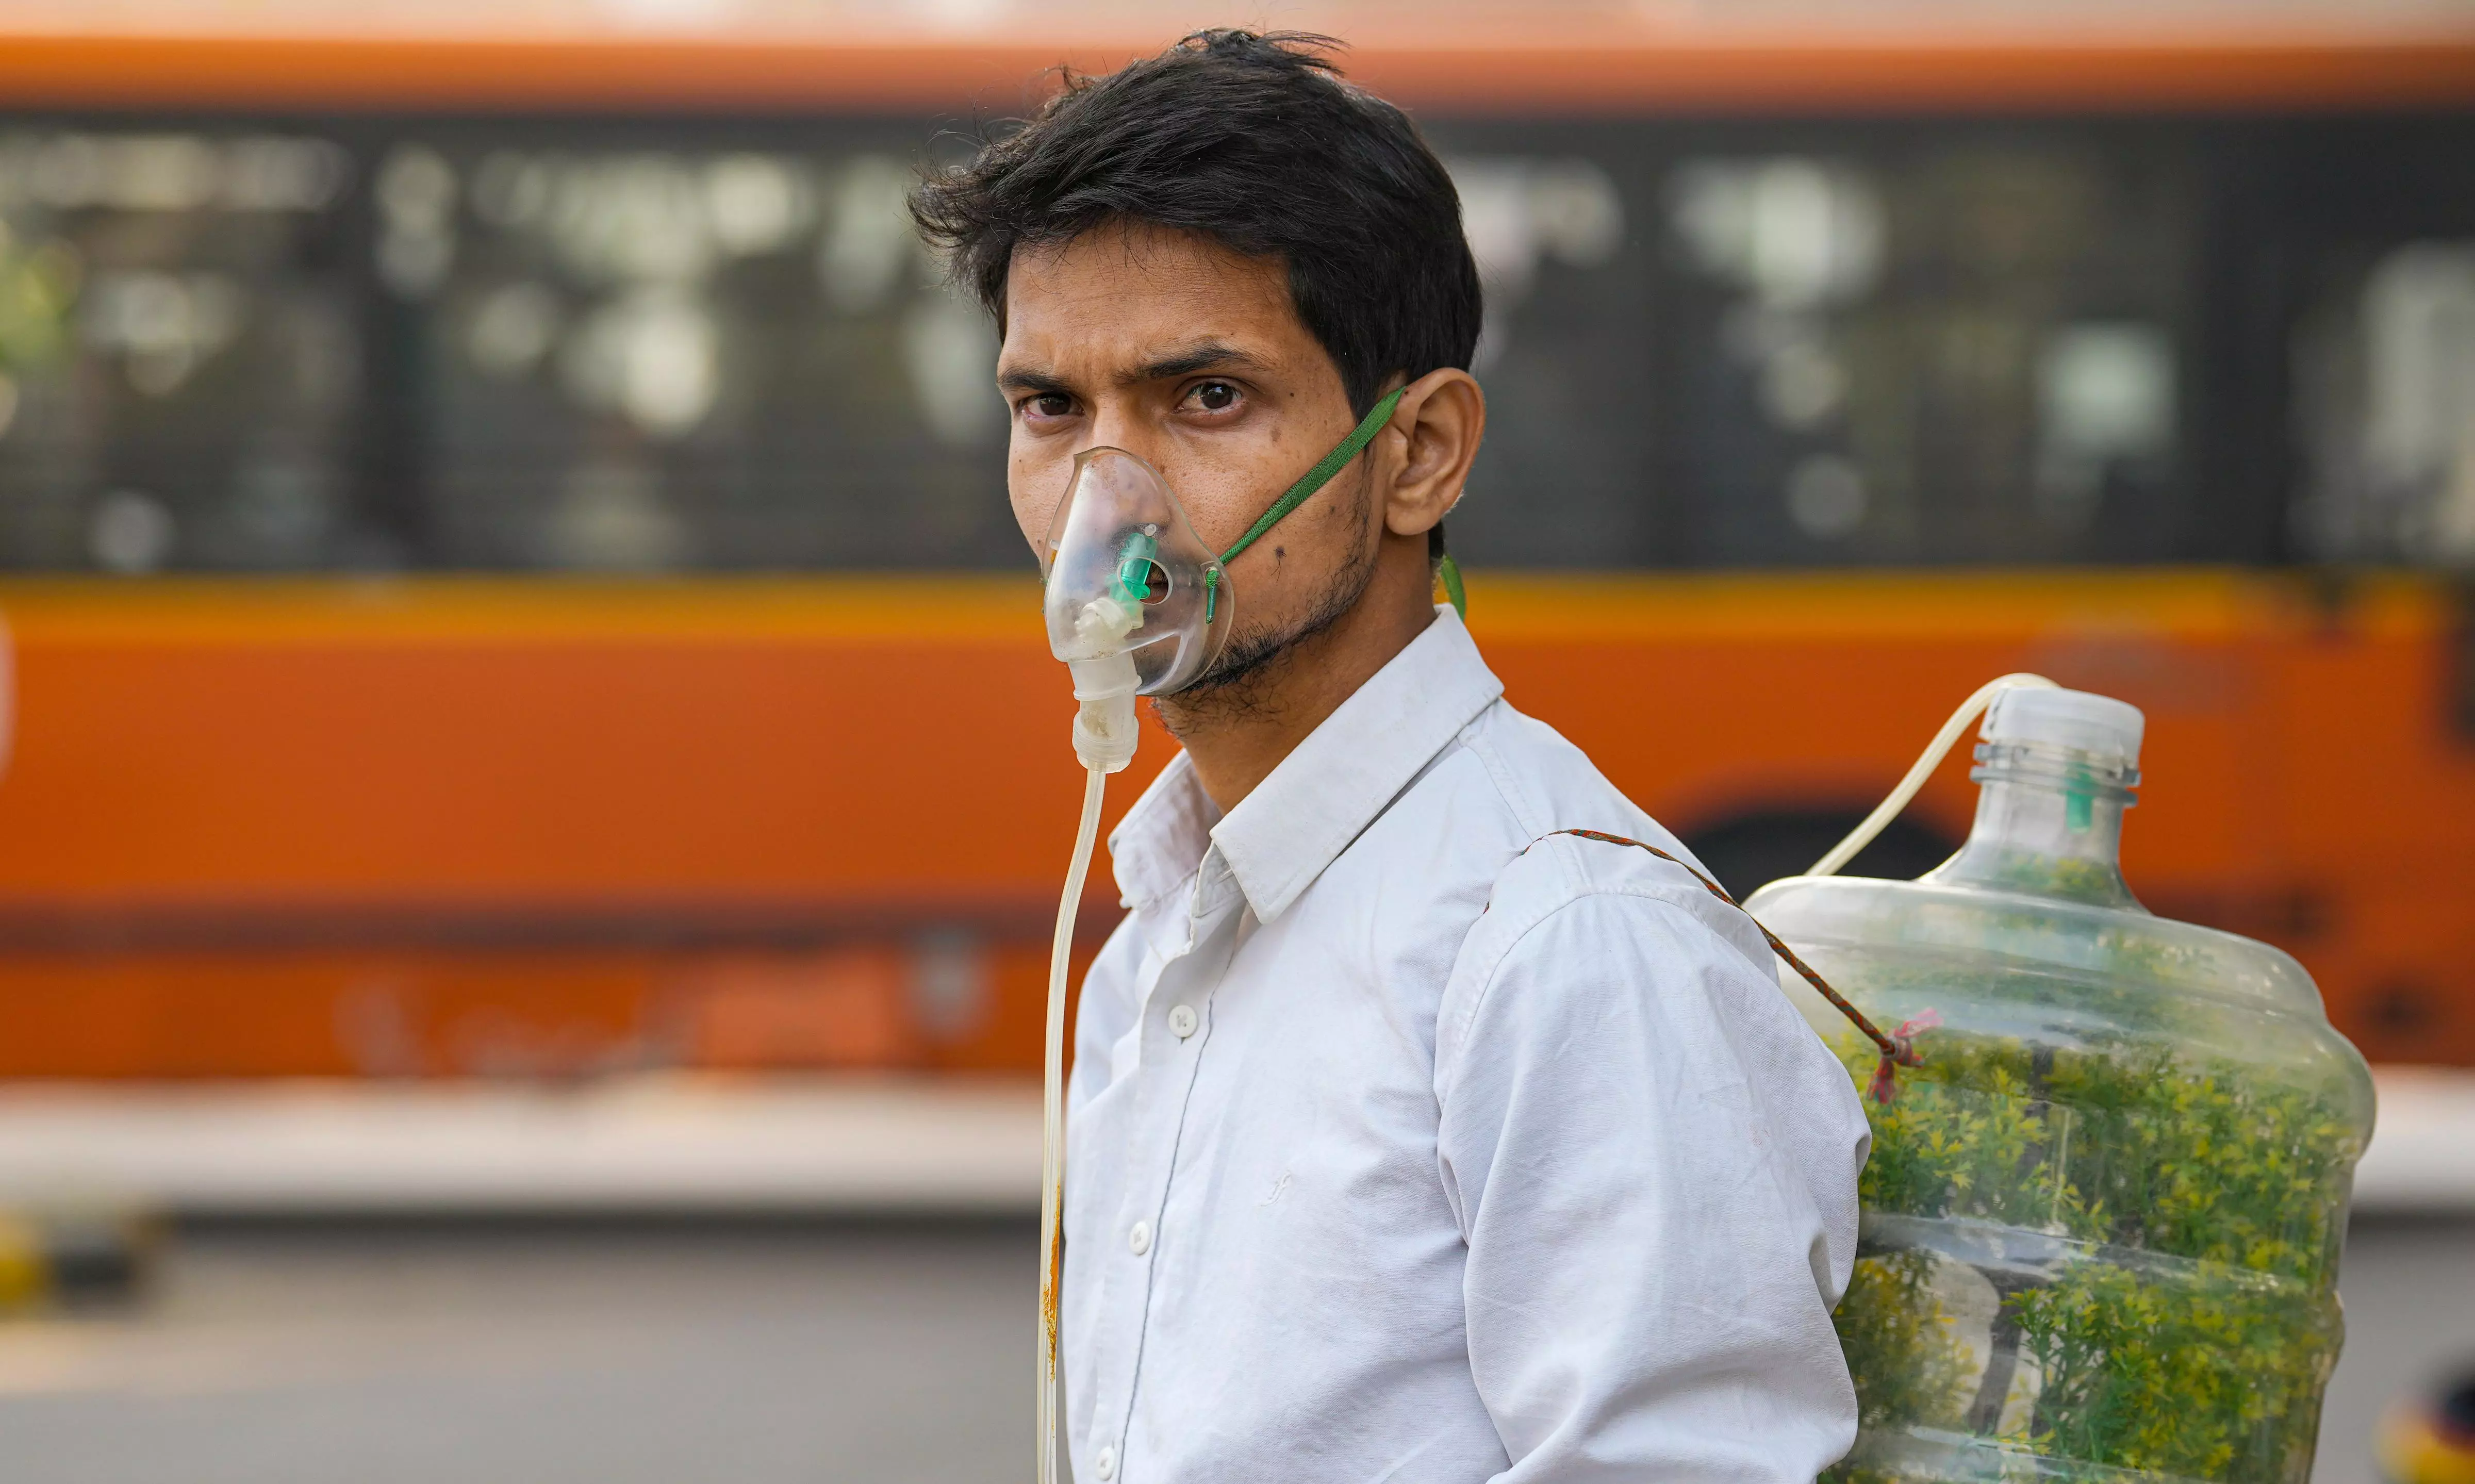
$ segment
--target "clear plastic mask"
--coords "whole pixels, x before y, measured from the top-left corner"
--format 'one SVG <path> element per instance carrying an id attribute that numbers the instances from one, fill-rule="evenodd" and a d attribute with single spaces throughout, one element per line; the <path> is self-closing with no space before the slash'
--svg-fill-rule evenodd
<path id="1" fill-rule="evenodd" d="M 1200 540 L 1161 473 L 1139 456 L 1103 446 L 1078 455 L 1066 492 L 1038 550 L 1045 588 L 1044 613 L 1053 654 L 1082 671 L 1091 663 L 1123 654 L 1132 660 L 1138 694 L 1168 694 L 1194 682 L 1217 655 L 1233 623 L 1233 596 L 1218 557 Z"/>

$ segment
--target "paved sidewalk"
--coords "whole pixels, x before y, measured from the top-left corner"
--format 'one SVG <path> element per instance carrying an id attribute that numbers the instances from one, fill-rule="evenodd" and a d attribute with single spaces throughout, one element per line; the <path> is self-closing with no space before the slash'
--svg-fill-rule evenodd
<path id="1" fill-rule="evenodd" d="M 660 1077 L 613 1079 L 566 1088 L 490 1084 L 308 1083 L 185 1087 L 23 1086 L 0 1089 L 0 1198 L 118 1197 L 187 1216 L 429 1214 L 1012 1214 L 1038 1208 L 1040 1156 L 1039 1087 L 1012 1081 Z"/>
<path id="2" fill-rule="evenodd" d="M 2475 1213 L 2475 1071 L 2451 1068 L 2384 1067 L 2375 1070 L 2379 1105 L 2378 1123 L 2372 1143 L 2358 1170 L 2354 1204 L 2359 1212 L 2376 1215 Z"/>
<path id="3" fill-rule="evenodd" d="M 664 1076 L 607 1080 L 567 1088 L 469 1083 L 285 1083 L 184 1087 L 19 1086 L 0 1089 L 0 1199 L 117 1196 L 190 1216 L 463 1214 L 1017 1214 L 1037 1209 L 1039 1156 L 1039 1089 L 1024 1082 L 861 1078 L 767 1079 Z M 2375 1214 L 2475 1212 L 2475 1072 L 2389 1067 L 2380 1073 L 2381 1126 L 2359 1175 L 2357 1209 Z"/>

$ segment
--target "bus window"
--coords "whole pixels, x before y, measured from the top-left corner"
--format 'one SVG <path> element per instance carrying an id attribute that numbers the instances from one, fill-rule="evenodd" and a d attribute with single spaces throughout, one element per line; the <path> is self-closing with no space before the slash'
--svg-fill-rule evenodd
<path id="1" fill-rule="evenodd" d="M 1463 559 L 1500 566 L 1544 568 L 1639 566 L 1656 549 L 1654 482 L 1655 381 L 1648 348 L 1655 285 L 1646 203 L 1653 180 L 1641 132 L 1607 128 L 1486 125 L 1436 130 L 1462 198 L 1465 229 L 1480 268 L 1486 311 L 1475 367 L 1488 394 L 1488 433 L 1463 501 L 1447 525 Z"/>
<path id="2" fill-rule="evenodd" d="M 1452 540 L 1473 566 L 1621 570 L 2468 559 L 2475 533 L 2464 450 L 2470 246 L 2461 122 L 2410 116 L 2344 126 L 2261 119 L 1429 119 L 1455 174 L 1488 301 L 1479 357 L 1491 425 Z M 945 288 L 904 217 L 908 181 L 949 141 L 925 118 L 337 121 L 310 130 L 16 124 L 0 130 L 0 567 L 43 570 L 1022 570 L 1026 554 L 1000 491 L 1003 405 L 988 383 L 994 337 L 979 309 Z"/>
<path id="3" fill-rule="evenodd" d="M 1673 567 L 2002 564 L 2226 558 L 2221 532 L 2196 517 L 2188 439 L 2204 202 L 2190 132 L 2059 124 L 1922 128 L 1881 122 L 1813 131 L 1667 122 L 1564 129 L 1470 125 L 1437 131 L 1471 165 L 1459 172 L 1474 246 L 1519 245 L 1510 261 L 1487 264 L 1490 437 L 1456 532 L 1475 561 L 1515 565 Z M 1590 181 L 1609 198 L 1574 214 L 1622 230 L 1577 252 L 1502 226 L 1513 165 L 1529 180 Z M 1524 158 L 1479 152 L 1511 141 L 1549 147 Z"/>
<path id="4" fill-rule="evenodd" d="M 910 225 L 904 201 L 928 127 L 802 131 L 801 140 L 628 139 L 554 133 L 444 134 L 395 143 L 378 172 L 377 276 L 407 320 L 408 396 L 422 410 L 412 448 L 428 559 L 456 568 L 665 569 L 1004 566 L 1026 561 L 997 474 L 1006 415 L 992 383 L 995 338 L 981 309 L 945 289 Z"/>
<path id="5" fill-rule="evenodd" d="M 353 555 L 376 535 L 355 518 L 351 438 L 360 361 L 358 309 L 346 252 L 349 158 L 331 140 L 296 134 L 147 133 L 21 128 L 0 131 L 0 567 L 143 573 L 164 568 L 273 569 L 314 567 Z"/>
<path id="6" fill-rule="evenodd" d="M 2193 194 L 2177 153 L 2110 149 L 2076 140 L 1957 140 L 1888 141 L 1858 153 L 1694 158 L 1672 175 L 1671 227 L 1680 257 L 1679 424 L 1695 476 L 1691 518 L 1680 532 L 1697 565 L 2020 563 L 2080 559 L 2156 560 L 2186 555 L 2176 402 L 2193 253 Z"/>
<path id="7" fill-rule="evenodd" d="M 2300 418 L 2311 469 L 2297 514 L 2298 542 L 2312 554 L 2330 560 L 2405 560 L 2454 567 L 2475 566 L 2475 241 L 2426 240 L 2396 247 L 2382 255 L 2307 320 L 2297 338 Z"/>

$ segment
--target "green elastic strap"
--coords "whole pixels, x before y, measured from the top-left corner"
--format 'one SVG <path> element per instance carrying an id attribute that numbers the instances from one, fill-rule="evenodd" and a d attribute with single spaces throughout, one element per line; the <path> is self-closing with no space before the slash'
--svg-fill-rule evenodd
<path id="1" fill-rule="evenodd" d="M 1402 387 L 1385 396 L 1369 412 L 1354 430 L 1272 504 L 1251 528 L 1219 557 L 1216 565 L 1206 572 L 1207 606 L 1205 620 L 1209 624 L 1215 610 L 1219 571 L 1315 493 L 1362 450 L 1392 414 L 1408 388 Z"/>
<path id="2" fill-rule="evenodd" d="M 1447 596 L 1458 616 L 1466 620 L 1466 600 L 1461 572 L 1454 557 L 1448 552 L 1439 560 L 1438 574 Z"/>

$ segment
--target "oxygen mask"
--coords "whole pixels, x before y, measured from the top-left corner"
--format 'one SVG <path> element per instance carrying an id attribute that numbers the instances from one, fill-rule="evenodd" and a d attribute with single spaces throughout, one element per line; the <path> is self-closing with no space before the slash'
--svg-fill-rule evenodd
<path id="1" fill-rule="evenodd" d="M 1102 446 L 1077 455 L 1070 481 L 1039 551 L 1045 590 L 1044 615 L 1053 655 L 1068 666 L 1079 709 L 1072 731 L 1075 751 L 1088 767 L 1113 773 L 1130 764 L 1137 742 L 1136 696 L 1174 693 L 1200 677 L 1224 645 L 1235 611 L 1222 561 L 1201 541 L 1160 471 L 1136 454 Z"/>

